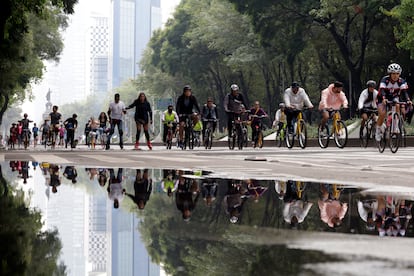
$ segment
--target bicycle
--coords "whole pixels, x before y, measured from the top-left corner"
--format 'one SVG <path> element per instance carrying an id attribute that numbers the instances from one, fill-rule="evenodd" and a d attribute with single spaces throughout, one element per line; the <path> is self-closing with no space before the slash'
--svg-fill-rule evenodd
<path id="1" fill-rule="evenodd" d="M 166 144 L 166 150 L 171 149 L 172 145 L 173 137 L 174 139 L 175 134 L 173 130 L 174 128 L 174 124 L 176 123 L 170 122 L 167 123 L 167 127 Z"/>
<path id="2" fill-rule="evenodd" d="M 285 136 L 287 127 L 287 123 L 285 122 L 281 125 L 280 129 L 278 129 L 275 136 L 275 140 L 276 146 L 281 147 L 286 138 Z"/>
<path id="3" fill-rule="evenodd" d="M 50 130 L 49 136 L 50 140 L 50 145 L 52 149 L 54 149 L 56 145 L 57 138 L 59 134 L 59 128 L 55 125 L 51 125 Z"/>
<path id="4" fill-rule="evenodd" d="M 205 149 L 211 149 L 213 140 L 213 133 L 214 123 L 218 121 L 215 119 L 205 119 L 202 121 L 206 122 L 206 127 L 204 135 L 204 139 L 203 144 L 204 142 Z"/>
<path id="5" fill-rule="evenodd" d="M 105 150 L 107 139 L 107 134 L 109 130 L 110 129 L 106 129 L 101 127 L 101 128 L 98 129 L 99 134 L 98 139 L 100 144 L 103 150 L 104 148 Z"/>
<path id="6" fill-rule="evenodd" d="M 370 139 L 374 139 L 377 111 L 376 109 L 364 109 L 368 112 L 370 112 L 370 115 L 366 121 L 360 132 L 360 138 L 361 146 L 365 148 L 367 147 Z"/>
<path id="7" fill-rule="evenodd" d="M 329 144 L 330 136 L 332 134 L 335 142 L 338 148 L 344 148 L 347 142 L 348 138 L 348 133 L 346 125 L 344 121 L 340 119 L 340 115 L 339 110 L 331 110 L 333 111 L 332 118 L 332 123 L 331 134 L 329 128 L 328 123 L 323 127 L 322 128 L 319 124 L 318 131 L 318 142 L 321 148 L 326 148 Z"/>
<path id="8" fill-rule="evenodd" d="M 89 132 L 90 143 L 91 149 L 95 149 L 96 145 L 96 144 L 98 133 L 97 129 L 94 129 Z"/>
<path id="9" fill-rule="evenodd" d="M 286 144 L 289 149 L 291 149 L 294 145 L 295 136 L 297 136 L 299 144 L 299 146 L 303 149 L 306 147 L 307 143 L 307 130 L 305 121 L 303 118 L 303 114 L 301 110 L 299 110 L 299 112 L 294 123 L 294 132 L 292 133 L 288 133 L 286 136 Z"/>
<path id="10" fill-rule="evenodd" d="M 401 143 L 402 138 L 402 130 L 401 130 L 403 123 L 401 119 L 401 115 L 396 111 L 396 104 L 405 104 L 398 102 L 393 102 L 391 103 L 387 103 L 387 115 L 381 128 L 382 133 L 381 140 L 377 142 L 378 149 L 380 153 L 383 153 L 387 144 L 388 144 L 389 148 L 392 153 L 396 153 L 398 150 Z M 388 109 L 391 105 L 391 111 Z"/>
<path id="11" fill-rule="evenodd" d="M 252 137 L 252 139 L 254 143 L 254 148 L 258 147 L 261 148 L 262 148 L 264 143 L 263 130 L 263 126 L 262 119 L 268 116 L 266 115 L 256 115 L 254 114 L 249 117 L 253 118 L 257 118 L 259 119 L 259 123 L 254 126 L 252 126 L 252 128 L 255 127 L 256 133 L 255 137 Z"/>
<path id="12" fill-rule="evenodd" d="M 193 149 L 194 147 L 194 140 L 193 121 L 191 117 L 194 115 L 192 114 L 187 114 L 183 115 L 180 115 L 180 118 L 181 117 L 185 116 L 184 135 L 184 142 L 181 148 L 184 150 L 188 147 L 189 149 Z"/>
<path id="13" fill-rule="evenodd" d="M 243 130 L 243 126 L 244 122 L 240 119 L 240 114 L 236 114 L 234 119 L 232 122 L 232 128 L 228 142 L 229 149 L 232 150 L 235 148 L 236 142 L 239 149 L 242 150 L 244 145 Z M 247 134 L 247 129 L 246 131 L 246 136 Z"/>

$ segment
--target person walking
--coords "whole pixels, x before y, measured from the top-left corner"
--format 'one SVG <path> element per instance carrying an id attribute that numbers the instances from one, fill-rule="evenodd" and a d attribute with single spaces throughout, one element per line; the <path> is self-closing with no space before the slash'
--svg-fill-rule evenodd
<path id="1" fill-rule="evenodd" d="M 120 96 L 117 92 L 114 96 L 114 102 L 110 103 L 109 108 L 107 113 L 109 117 L 110 121 L 110 130 L 107 141 L 105 150 L 109 150 L 110 148 L 110 142 L 116 126 L 118 128 L 119 136 L 119 145 L 122 150 L 123 148 L 123 117 L 125 113 L 126 115 L 126 109 L 125 104 L 121 101 L 120 100 Z"/>

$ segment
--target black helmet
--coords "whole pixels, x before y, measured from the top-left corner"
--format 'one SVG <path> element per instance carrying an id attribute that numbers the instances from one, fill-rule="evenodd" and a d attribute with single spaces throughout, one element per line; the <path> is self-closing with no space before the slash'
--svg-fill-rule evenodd
<path id="1" fill-rule="evenodd" d="M 369 80 L 368 82 L 367 80 L 366 86 L 369 87 L 376 87 L 376 82 L 373 80 Z"/>
<path id="2" fill-rule="evenodd" d="M 300 87 L 299 83 L 297 81 L 293 81 L 291 85 L 292 88 L 296 88 Z"/>

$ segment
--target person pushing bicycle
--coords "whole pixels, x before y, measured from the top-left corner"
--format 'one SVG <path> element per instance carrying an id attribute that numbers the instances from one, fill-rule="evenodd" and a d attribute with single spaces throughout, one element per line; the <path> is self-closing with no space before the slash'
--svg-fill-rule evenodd
<path id="1" fill-rule="evenodd" d="M 292 135 L 294 127 L 293 128 L 292 120 L 297 117 L 300 112 L 302 111 L 305 106 L 308 108 L 313 108 L 313 105 L 310 100 L 306 92 L 300 85 L 298 82 L 294 81 L 289 88 L 286 89 L 284 93 L 284 99 L 286 107 L 286 113 L 288 130 Z"/>
<path id="2" fill-rule="evenodd" d="M 321 93 L 321 99 L 319 105 L 319 109 L 321 113 L 322 117 L 320 124 L 320 129 L 324 128 L 329 118 L 331 117 L 335 110 L 339 110 L 341 107 L 348 108 L 348 101 L 343 91 L 343 82 L 336 81 L 331 84 L 325 89 Z"/>

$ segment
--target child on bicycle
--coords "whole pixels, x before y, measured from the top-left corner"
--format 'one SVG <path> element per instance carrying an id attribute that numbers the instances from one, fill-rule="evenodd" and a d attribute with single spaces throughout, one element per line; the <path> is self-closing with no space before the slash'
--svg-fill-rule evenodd
<path id="1" fill-rule="evenodd" d="M 253 145 L 255 140 L 256 141 L 257 134 L 259 130 L 260 127 L 262 127 L 261 122 L 262 118 L 253 116 L 252 115 L 267 117 L 267 113 L 260 107 L 260 105 L 259 101 L 255 101 L 254 105 L 250 110 L 250 122 L 252 133 L 252 141 Z"/>
<path id="2" fill-rule="evenodd" d="M 192 118 L 193 122 L 193 126 L 194 136 L 196 137 L 200 137 L 201 133 L 203 129 L 203 127 L 202 123 L 198 114 L 193 114 Z"/>
<path id="3" fill-rule="evenodd" d="M 279 105 L 279 109 L 276 111 L 275 118 L 272 125 L 273 128 L 276 128 L 277 133 L 279 133 L 283 127 L 284 124 L 286 124 L 287 120 L 285 112 L 285 105 L 284 103 L 280 103 Z"/>

